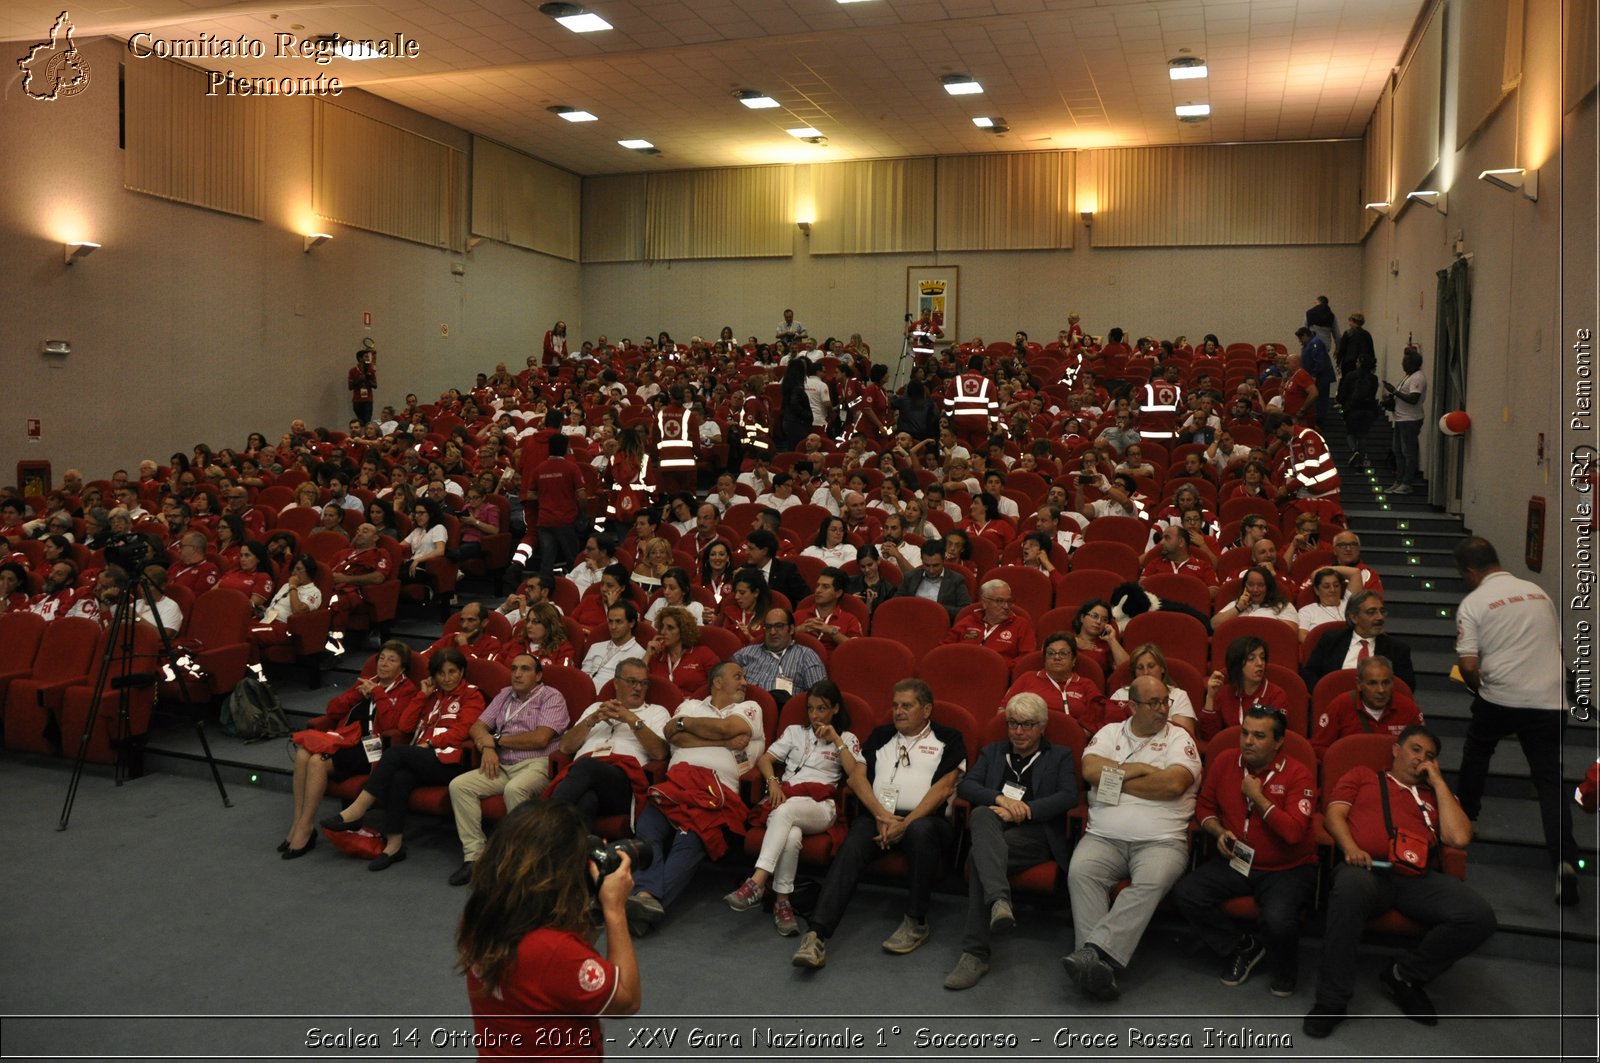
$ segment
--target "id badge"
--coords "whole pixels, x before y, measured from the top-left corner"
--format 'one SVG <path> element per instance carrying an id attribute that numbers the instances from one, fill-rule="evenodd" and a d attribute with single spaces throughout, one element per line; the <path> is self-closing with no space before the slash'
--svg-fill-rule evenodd
<path id="1" fill-rule="evenodd" d="M 1096 790 L 1096 802 L 1101 805 L 1114 806 L 1119 805 L 1125 774 L 1123 768 L 1107 766 L 1102 770 L 1099 783 Z"/>
<path id="2" fill-rule="evenodd" d="M 787 695 L 794 693 L 794 685 L 793 681 L 790 677 L 783 675 L 779 675 L 775 681 L 775 686 L 777 691 Z"/>
<path id="3" fill-rule="evenodd" d="M 1005 783 L 1002 788 L 1002 794 L 1008 798 L 1018 801 L 1024 800 L 1027 791 L 1025 787 L 1015 783 Z"/>
<path id="4" fill-rule="evenodd" d="M 1233 854 L 1229 861 L 1229 867 L 1248 878 L 1251 869 L 1255 851 L 1253 847 L 1240 840 L 1235 840 Z"/>
<path id="5" fill-rule="evenodd" d="M 891 785 L 882 787 L 877 791 L 876 795 L 880 803 L 886 811 L 893 813 L 897 810 L 898 786 Z"/>
<path id="6" fill-rule="evenodd" d="M 382 736 L 370 735 L 362 739 L 362 745 L 369 763 L 376 764 L 381 758 L 383 751 Z"/>

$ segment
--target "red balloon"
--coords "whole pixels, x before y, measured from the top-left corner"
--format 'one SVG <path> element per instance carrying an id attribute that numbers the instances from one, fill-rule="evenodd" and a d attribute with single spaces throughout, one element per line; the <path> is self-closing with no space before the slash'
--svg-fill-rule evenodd
<path id="1" fill-rule="evenodd" d="M 1441 418 L 1439 423 L 1441 431 L 1447 436 L 1457 436 L 1465 434 L 1470 428 L 1471 422 L 1469 415 L 1463 410 L 1456 410 L 1445 413 Z"/>

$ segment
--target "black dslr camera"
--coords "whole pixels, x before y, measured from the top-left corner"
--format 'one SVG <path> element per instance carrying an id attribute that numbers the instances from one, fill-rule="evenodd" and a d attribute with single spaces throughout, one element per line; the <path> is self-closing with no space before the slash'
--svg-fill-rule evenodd
<path id="1" fill-rule="evenodd" d="M 605 878 L 621 866 L 621 856 L 625 853 L 631 858 L 633 871 L 640 871 L 649 868 L 653 860 L 653 852 L 647 843 L 637 838 L 625 839 L 609 843 L 598 837 L 591 835 L 588 859 L 594 863 L 598 873 L 592 881 L 592 887 L 596 892 Z"/>

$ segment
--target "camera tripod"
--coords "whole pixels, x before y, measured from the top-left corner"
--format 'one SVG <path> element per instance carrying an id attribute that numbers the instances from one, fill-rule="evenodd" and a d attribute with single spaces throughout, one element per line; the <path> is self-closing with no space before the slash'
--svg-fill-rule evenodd
<path id="1" fill-rule="evenodd" d="M 180 655 L 165 627 L 159 623 L 159 614 L 148 578 L 142 575 L 133 578 L 126 591 L 117 598 L 105 640 L 105 648 L 94 680 L 93 691 L 57 831 L 66 831 L 87 758 L 90 743 L 108 692 L 116 698 L 116 720 L 111 737 L 114 760 L 113 779 L 118 787 L 129 777 L 128 759 L 132 740 L 131 707 L 135 691 L 153 689 L 159 682 L 163 660 L 175 676 L 184 708 L 193 725 L 225 808 L 232 806 L 204 730 L 204 724 L 190 694 L 184 670 L 178 663 Z M 159 645 L 152 646 L 149 637 L 139 638 L 138 602 L 147 605 Z M 148 671 L 140 668 L 141 663 L 148 663 Z"/>

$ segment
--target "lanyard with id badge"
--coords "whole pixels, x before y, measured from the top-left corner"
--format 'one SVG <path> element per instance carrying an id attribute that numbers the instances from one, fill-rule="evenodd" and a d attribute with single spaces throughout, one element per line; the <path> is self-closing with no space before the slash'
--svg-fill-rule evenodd
<path id="1" fill-rule="evenodd" d="M 1250 873 L 1256 849 L 1241 838 L 1235 838 L 1233 853 L 1229 860 L 1229 867 L 1247 878 Z M 1244 813 L 1244 821 L 1242 831 L 1244 838 L 1248 838 L 1252 816 L 1253 806 L 1247 798 Z M 1262 780 L 1263 792 L 1277 772 L 1276 765 Z M 1243 760 L 1241 755 L 1240 768 L 1244 768 Z"/>
<path id="2" fill-rule="evenodd" d="M 899 769 L 903 766 L 909 767 L 911 763 L 910 750 L 932 731 L 931 723 L 920 733 L 909 740 L 897 739 L 897 751 L 894 765 L 887 783 L 880 784 L 876 790 L 876 795 L 883 808 L 890 813 L 896 812 L 899 788 L 895 781 Z"/>
<path id="3" fill-rule="evenodd" d="M 1147 737 L 1135 747 L 1115 766 L 1107 766 L 1102 769 L 1099 783 L 1095 791 L 1096 803 L 1109 806 L 1119 805 L 1125 777 L 1125 770 L 1121 765 L 1126 763 L 1144 749 L 1148 744 L 1165 731 L 1163 726 L 1163 730 Z M 1134 738 L 1125 722 L 1121 733 L 1131 745 Z"/>

